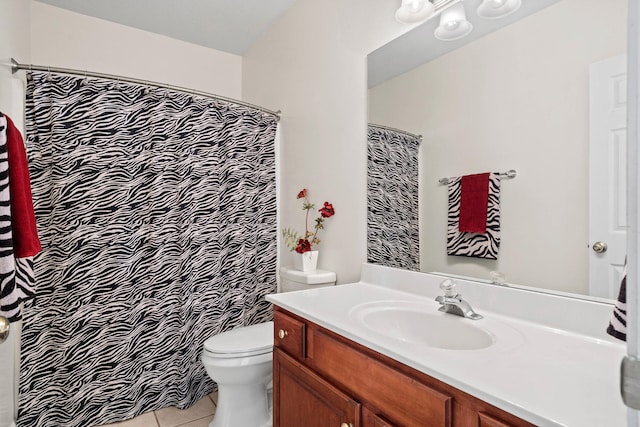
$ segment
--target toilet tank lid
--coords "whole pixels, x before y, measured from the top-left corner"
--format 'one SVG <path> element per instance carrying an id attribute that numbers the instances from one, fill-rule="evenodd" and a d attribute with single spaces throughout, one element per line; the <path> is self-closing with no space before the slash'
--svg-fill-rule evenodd
<path id="1" fill-rule="evenodd" d="M 331 271 L 323 270 L 316 270 L 312 272 L 305 272 L 297 270 L 291 267 L 280 267 L 280 275 L 281 279 L 286 279 L 295 282 L 305 284 L 316 284 L 334 282 L 336 281 L 336 273 Z"/>

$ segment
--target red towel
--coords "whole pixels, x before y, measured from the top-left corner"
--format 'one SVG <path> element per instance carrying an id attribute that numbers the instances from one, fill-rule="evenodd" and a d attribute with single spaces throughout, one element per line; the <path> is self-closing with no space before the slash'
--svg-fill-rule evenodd
<path id="1" fill-rule="evenodd" d="M 461 197 L 459 219 L 459 232 L 486 233 L 487 214 L 489 185 L 489 173 L 478 174 L 463 176 L 461 180 Z"/>
<path id="2" fill-rule="evenodd" d="M 9 169 L 9 181 L 12 230 L 14 253 L 15 258 L 23 258 L 36 255 L 42 248 L 38 237 L 34 212 L 26 152 L 22 136 L 9 117 L 5 115 L 7 122 L 7 128 L 6 132 Z"/>

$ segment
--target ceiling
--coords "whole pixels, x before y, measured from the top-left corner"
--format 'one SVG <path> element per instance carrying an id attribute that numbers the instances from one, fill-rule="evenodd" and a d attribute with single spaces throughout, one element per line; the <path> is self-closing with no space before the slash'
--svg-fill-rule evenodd
<path id="1" fill-rule="evenodd" d="M 292 6 L 296 0 L 129 0 L 36 0 L 43 3 L 121 24 L 237 55 L 243 55 L 247 50 L 266 30 L 274 22 Z"/>

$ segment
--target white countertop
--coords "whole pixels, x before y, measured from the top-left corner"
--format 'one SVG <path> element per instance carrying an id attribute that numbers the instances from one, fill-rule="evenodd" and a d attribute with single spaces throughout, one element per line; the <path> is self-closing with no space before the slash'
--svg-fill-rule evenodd
<path id="1" fill-rule="evenodd" d="M 478 303 L 468 298 L 474 309 L 486 318 L 478 320 L 460 319 L 491 332 L 496 336 L 495 344 L 480 350 L 450 350 L 412 344 L 378 334 L 356 320 L 353 313 L 354 308 L 363 304 L 387 301 L 421 304 L 437 313 L 439 305 L 427 294 L 436 292 L 430 280 L 416 293 L 365 282 L 266 296 L 270 302 L 317 324 L 392 358 L 537 425 L 544 426 L 609 427 L 626 426 L 626 409 L 621 400 L 619 389 L 619 367 L 625 352 L 625 344 L 589 335 L 487 310 L 496 300 L 496 295 L 488 295 L 487 302 L 476 296 Z M 544 313 L 546 307 L 538 307 L 539 312 Z M 484 294 L 491 294 L 491 290 L 484 290 Z M 588 311 L 585 315 L 593 317 Z"/>

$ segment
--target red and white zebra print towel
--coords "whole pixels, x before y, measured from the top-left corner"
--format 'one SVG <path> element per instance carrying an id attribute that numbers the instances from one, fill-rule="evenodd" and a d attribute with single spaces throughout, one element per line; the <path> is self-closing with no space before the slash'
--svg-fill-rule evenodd
<path id="1" fill-rule="evenodd" d="M 21 302 L 35 296 L 34 287 L 33 258 L 41 249 L 36 227 L 25 147 L 22 137 L 10 118 L 0 113 L 0 314 L 13 322 L 21 320 Z"/>
<path id="2" fill-rule="evenodd" d="M 460 220 L 462 185 L 462 177 L 448 178 L 448 216 L 447 239 L 447 255 L 454 256 L 461 256 L 492 259 L 497 259 L 500 242 L 500 173 L 489 173 L 489 179 L 488 196 L 486 212 L 486 225 L 484 233 L 461 231 L 459 225 Z"/>

